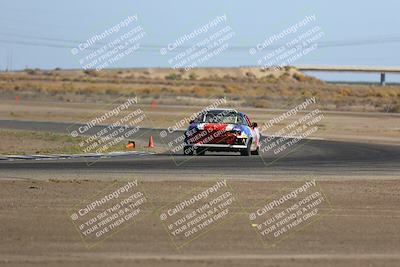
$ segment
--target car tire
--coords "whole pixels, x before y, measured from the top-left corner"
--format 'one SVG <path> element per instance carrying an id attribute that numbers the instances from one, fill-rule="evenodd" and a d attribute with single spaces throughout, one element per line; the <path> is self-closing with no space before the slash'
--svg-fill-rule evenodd
<path id="1" fill-rule="evenodd" d="M 251 148 L 252 140 L 251 138 L 248 142 L 246 149 L 242 149 L 240 152 L 241 156 L 250 156 L 251 154 Z"/>
<path id="2" fill-rule="evenodd" d="M 188 155 L 189 156 L 194 154 L 194 151 L 192 146 L 184 146 L 183 153 L 184 155 Z"/>
<path id="3" fill-rule="evenodd" d="M 204 148 L 197 148 L 196 151 L 196 155 L 200 156 L 204 156 L 205 155 L 206 149 Z"/>
<path id="4" fill-rule="evenodd" d="M 259 147 L 257 147 L 257 149 L 253 151 L 251 151 L 251 155 L 259 155 Z"/>

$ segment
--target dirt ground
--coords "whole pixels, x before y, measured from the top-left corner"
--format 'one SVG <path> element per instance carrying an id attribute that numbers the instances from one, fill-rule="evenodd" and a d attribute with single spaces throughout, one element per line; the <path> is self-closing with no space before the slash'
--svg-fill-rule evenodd
<path id="1" fill-rule="evenodd" d="M 68 210 L 79 203 L 87 203 L 87 198 L 97 193 L 104 194 L 104 189 L 113 185 L 111 181 L 75 181 L 0 180 L 0 215 L 1 221 L 0 264 L 8 266 L 69 266 L 73 265 L 98 266 L 198 266 L 387 266 L 398 266 L 400 261 L 400 232 L 398 228 L 400 221 L 399 201 L 400 184 L 398 180 L 339 181 L 317 180 L 319 188 L 330 204 L 320 208 L 324 215 L 302 228 L 294 228 L 293 233 L 278 243 L 263 243 L 248 218 L 248 211 L 258 207 L 274 194 L 286 187 L 293 188 L 293 182 L 283 181 L 245 181 L 231 180 L 227 181 L 241 208 L 231 210 L 233 217 L 226 218 L 206 233 L 177 250 L 162 223 L 158 214 L 163 207 L 189 192 L 208 187 L 206 182 L 186 181 L 146 181 L 142 176 L 140 186 L 144 188 L 150 205 L 143 209 L 144 218 L 128 226 L 90 249 L 86 247 L 72 221 Z"/>

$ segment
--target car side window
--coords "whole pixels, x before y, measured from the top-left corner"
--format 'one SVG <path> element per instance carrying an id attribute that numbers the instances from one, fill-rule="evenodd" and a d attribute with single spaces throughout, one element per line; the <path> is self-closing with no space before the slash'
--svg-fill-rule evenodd
<path id="1" fill-rule="evenodd" d="M 247 125 L 247 123 L 245 119 L 241 113 L 238 117 L 238 124 L 245 125 Z"/>
<path id="2" fill-rule="evenodd" d="M 203 122 L 204 118 L 204 116 L 205 115 L 201 114 L 193 120 L 193 122 L 198 123 L 199 123 Z"/>
<path id="3" fill-rule="evenodd" d="M 249 127 L 250 126 L 252 125 L 250 120 L 247 115 L 244 115 L 245 118 Z"/>

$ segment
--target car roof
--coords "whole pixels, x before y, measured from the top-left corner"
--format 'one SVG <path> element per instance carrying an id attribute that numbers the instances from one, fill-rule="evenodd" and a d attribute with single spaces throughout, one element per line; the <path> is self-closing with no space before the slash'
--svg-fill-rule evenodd
<path id="1" fill-rule="evenodd" d="M 210 109 L 207 111 L 221 111 L 219 112 L 227 111 L 231 111 L 236 113 L 240 113 L 236 110 L 234 109 L 230 109 L 226 108 L 228 109 L 218 108 L 220 109 Z"/>

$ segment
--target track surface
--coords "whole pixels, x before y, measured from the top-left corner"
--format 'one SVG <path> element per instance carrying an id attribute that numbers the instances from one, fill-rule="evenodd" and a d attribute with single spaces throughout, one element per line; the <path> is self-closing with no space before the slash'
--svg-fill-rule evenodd
<path id="1" fill-rule="evenodd" d="M 86 159 L 78 160 L 46 161 L 26 161 L 0 162 L 0 169 L 37 170 L 59 170 L 92 171 L 96 170 L 111 171 L 115 170 L 122 171 L 133 171 L 167 173 L 182 172 L 203 174 L 217 172 L 243 174 L 259 174 L 268 173 L 272 170 L 325 172 L 330 173 L 345 172 L 355 174 L 372 171 L 382 174 L 387 173 L 395 174 L 400 172 L 400 146 L 395 146 L 319 140 L 303 140 L 293 148 L 282 153 L 275 155 L 270 151 L 259 156 L 243 157 L 230 153 L 209 153 L 204 156 L 197 156 L 193 157 L 183 156 L 180 151 L 174 154 L 167 152 L 151 156 L 144 156 L 139 158 L 121 157 L 110 159 L 103 159 L 96 161 Z M 71 124 L 65 123 L 21 121 L 0 120 L 0 128 L 50 131 L 64 133 L 68 133 Z M 164 143 L 160 139 L 158 129 L 142 129 L 138 134 L 138 138 L 146 138 L 150 135 L 154 136 L 156 144 Z M 176 132 L 174 138 L 182 133 Z M 98 131 L 102 126 L 96 126 L 99 128 L 93 130 Z"/>

